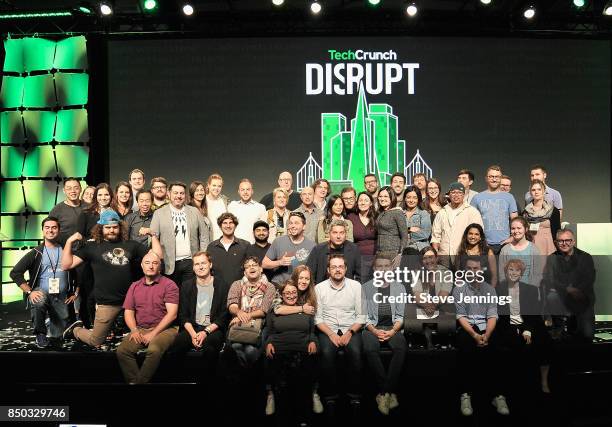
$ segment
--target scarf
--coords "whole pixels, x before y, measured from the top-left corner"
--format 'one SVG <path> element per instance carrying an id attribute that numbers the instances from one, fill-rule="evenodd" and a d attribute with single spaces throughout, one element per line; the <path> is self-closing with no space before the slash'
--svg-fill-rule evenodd
<path id="1" fill-rule="evenodd" d="M 255 286 L 251 284 L 246 277 L 242 277 L 241 300 L 241 310 L 248 313 L 255 311 L 261 308 L 266 290 L 269 284 L 265 275 L 262 274 L 259 281 Z"/>
<path id="2" fill-rule="evenodd" d="M 553 212 L 553 206 L 544 199 L 542 206 L 542 210 L 536 212 L 536 211 L 532 201 L 525 207 L 524 214 L 525 219 L 530 223 L 537 223 L 542 222 L 550 218 Z"/>

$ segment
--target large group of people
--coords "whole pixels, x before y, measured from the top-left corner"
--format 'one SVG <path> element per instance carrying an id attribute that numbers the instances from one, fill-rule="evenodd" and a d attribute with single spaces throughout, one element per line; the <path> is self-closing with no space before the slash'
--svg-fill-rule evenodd
<path id="1" fill-rule="evenodd" d="M 419 341 L 434 349 L 433 335 L 453 336 L 461 370 L 460 411 L 467 416 L 472 415 L 471 396 L 477 381 L 490 382 L 488 389 L 496 393 L 491 402 L 502 416 L 510 413 L 502 379 L 487 377 L 485 365 L 514 364 L 509 355 L 526 352 L 540 368 L 542 391 L 547 393 L 552 341 L 571 333 L 590 342 L 594 333 L 595 271 L 592 256 L 577 248 L 574 233 L 560 224 L 563 209 L 561 194 L 546 184 L 547 174 L 542 164 L 533 166 L 522 212 L 511 192 L 510 181 L 495 164 L 485 170 L 486 190 L 474 192 L 474 173 L 466 169 L 459 170 L 456 181 L 445 187 L 437 180 L 417 173 L 410 182 L 399 172 L 390 177 L 389 186 L 380 186 L 377 174 L 365 175 L 362 193 L 349 186 L 334 195 L 328 180 L 318 179 L 297 193 L 290 173 L 285 171 L 278 176 L 278 187 L 255 202 L 253 183 L 247 178 L 240 180 L 234 202 L 224 194 L 224 180 L 218 173 L 189 185 L 157 176 L 147 189 L 144 171 L 136 169 L 114 187 L 106 183 L 82 189 L 78 179 L 66 178 L 63 185 L 65 197 L 42 222 L 43 243 L 26 254 L 11 271 L 11 278 L 22 288 L 31 311 L 36 345 L 44 349 L 52 339 L 73 339 L 97 348 L 112 334 L 121 312 L 128 331 L 116 352 L 126 383 L 146 383 L 152 379 L 164 353 L 194 351 L 202 355 L 202 367 L 195 380 L 204 383 L 214 375 L 220 352 L 233 353 L 240 369 L 253 369 L 263 359 L 267 387 L 266 414 L 288 411 L 286 388 L 298 384 L 296 399 L 302 415 L 311 410 L 333 416 L 340 392 L 339 379 L 341 368 L 346 371 L 344 387 L 354 412 L 360 410 L 363 366 L 370 368 L 375 380 L 377 408 L 385 415 L 398 406 L 399 381 L 410 344 Z M 438 274 L 404 284 L 386 274 L 399 267 Z M 444 273 L 469 272 L 485 280 L 457 284 Z M 511 302 L 507 306 L 481 298 L 469 304 L 470 297 L 509 296 Z M 387 349 L 392 356 L 386 369 L 380 349 Z M 145 359 L 139 365 L 137 354 L 144 349 Z M 401 295 L 415 296 L 408 302 Z"/>

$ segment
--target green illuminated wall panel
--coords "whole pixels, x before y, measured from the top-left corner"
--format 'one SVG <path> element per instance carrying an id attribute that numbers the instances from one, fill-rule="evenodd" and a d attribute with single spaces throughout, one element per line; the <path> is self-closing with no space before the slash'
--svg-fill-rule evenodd
<path id="1" fill-rule="evenodd" d="M 57 123 L 55 133 L 55 139 L 59 142 L 89 142 L 88 115 L 86 109 L 79 109 L 75 110 L 60 110 L 57 114 Z M 81 177 L 85 175 L 77 175 Z"/>
<path id="2" fill-rule="evenodd" d="M 82 179 L 86 176 L 89 152 L 89 134 L 87 110 L 83 107 L 89 102 L 88 95 L 89 77 L 86 71 L 88 67 L 85 36 L 78 36 L 56 41 L 34 38 L 4 40 L 5 57 L 0 95 L 0 140 L 2 144 L 14 144 L 1 146 L 1 175 L 12 180 L 0 182 L 0 194 L 2 211 L 0 215 L 0 232 L 9 237 L 9 241 L 2 242 L 2 303 L 21 299 L 21 293 L 10 280 L 6 274 L 25 252 L 12 248 L 30 248 L 40 243 L 42 236 L 40 223 L 57 201 L 59 188 L 56 178 L 75 176 Z M 20 74 L 14 76 L 5 73 Z"/>
<path id="3" fill-rule="evenodd" d="M 10 143 L 21 144 L 25 142 L 24 127 L 23 119 L 21 113 L 17 111 L 8 111 L 0 113 L 0 140 L 2 144 L 8 144 Z"/>
<path id="4" fill-rule="evenodd" d="M 25 154 L 25 149 L 18 147 L 8 147 L 4 146 L 0 148 L 0 170 L 1 168 L 0 175 L 4 178 L 19 178 L 22 173 L 23 165 Z"/>
<path id="5" fill-rule="evenodd" d="M 7 181 L 2 184 L 0 192 L 0 201 L 3 213 L 19 213 L 23 211 L 25 207 L 25 200 L 23 194 L 21 181 Z"/>
<path id="6" fill-rule="evenodd" d="M 88 101 L 88 75 L 81 73 L 56 73 L 55 80 L 57 95 L 57 101 L 60 106 L 85 105 Z"/>
<path id="7" fill-rule="evenodd" d="M 88 69 L 86 45 L 86 40 L 84 36 L 73 37 L 57 42 L 57 43 L 53 67 L 57 69 L 79 69 L 83 70 Z"/>
<path id="8" fill-rule="evenodd" d="M 2 87 L 0 90 L 0 108 L 16 108 L 23 105 L 24 79 L 25 78 L 12 76 L 3 76 L 2 81 Z"/>
<path id="9" fill-rule="evenodd" d="M 10 39 L 4 41 L 5 56 L 5 60 L 3 68 L 3 71 L 8 72 L 25 73 L 23 58 L 23 39 Z"/>
<path id="10" fill-rule="evenodd" d="M 58 188 L 58 184 L 54 181 L 31 180 L 27 180 L 23 182 L 25 198 L 29 210 L 37 212 L 48 212 L 53 208 L 56 203 L 56 199 Z"/>
<path id="11" fill-rule="evenodd" d="M 31 108 L 51 108 L 56 105 L 56 101 L 54 83 L 52 74 L 31 76 L 25 78 L 23 100 L 23 106 Z"/>
<path id="12" fill-rule="evenodd" d="M 39 147 L 34 147 L 29 150 L 26 155 L 22 174 L 26 177 L 39 177 L 56 176 L 56 170 L 55 161 L 53 153 L 53 148 L 50 146 L 37 146 Z"/>
<path id="13" fill-rule="evenodd" d="M 56 146 L 56 157 L 58 160 L 58 167 L 60 176 L 71 176 L 78 177 L 85 176 L 87 172 L 89 149 L 88 147 L 78 146 Z"/>
<path id="14" fill-rule="evenodd" d="M 25 38 L 23 48 L 24 70 L 28 72 L 42 70 L 51 70 L 53 67 L 53 63 L 55 54 L 56 42 L 40 38 Z"/>
<path id="15" fill-rule="evenodd" d="M 23 117 L 27 140 L 31 143 L 47 143 L 51 142 L 53 138 L 56 120 L 56 113 L 52 111 L 23 111 Z"/>

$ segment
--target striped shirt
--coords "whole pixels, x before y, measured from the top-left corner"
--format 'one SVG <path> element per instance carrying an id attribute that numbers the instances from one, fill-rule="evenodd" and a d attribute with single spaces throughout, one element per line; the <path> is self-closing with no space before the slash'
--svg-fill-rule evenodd
<path id="1" fill-rule="evenodd" d="M 498 319 L 496 297 L 495 289 L 485 282 L 478 285 L 468 284 L 461 287 L 455 287 L 453 291 L 453 297 L 455 298 L 456 314 L 456 319 L 464 318 L 468 319 L 470 325 L 475 326 L 481 331 L 485 331 L 487 326 L 487 321 L 490 317 Z M 467 303 L 464 301 L 465 297 L 487 297 L 491 301 L 487 303 L 477 302 L 473 302 Z"/>

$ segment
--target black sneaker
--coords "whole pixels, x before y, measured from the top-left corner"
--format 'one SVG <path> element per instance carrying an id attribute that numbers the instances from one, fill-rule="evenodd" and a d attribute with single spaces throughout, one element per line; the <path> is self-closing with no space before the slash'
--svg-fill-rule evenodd
<path id="1" fill-rule="evenodd" d="M 40 333 L 36 335 L 36 344 L 38 348 L 45 348 L 49 346 L 49 341 L 46 335 L 47 334 L 45 334 Z"/>
<path id="2" fill-rule="evenodd" d="M 62 336 L 64 340 L 74 338 L 73 331 L 76 327 L 83 327 L 83 323 L 81 320 L 77 320 L 72 324 L 64 331 Z"/>

